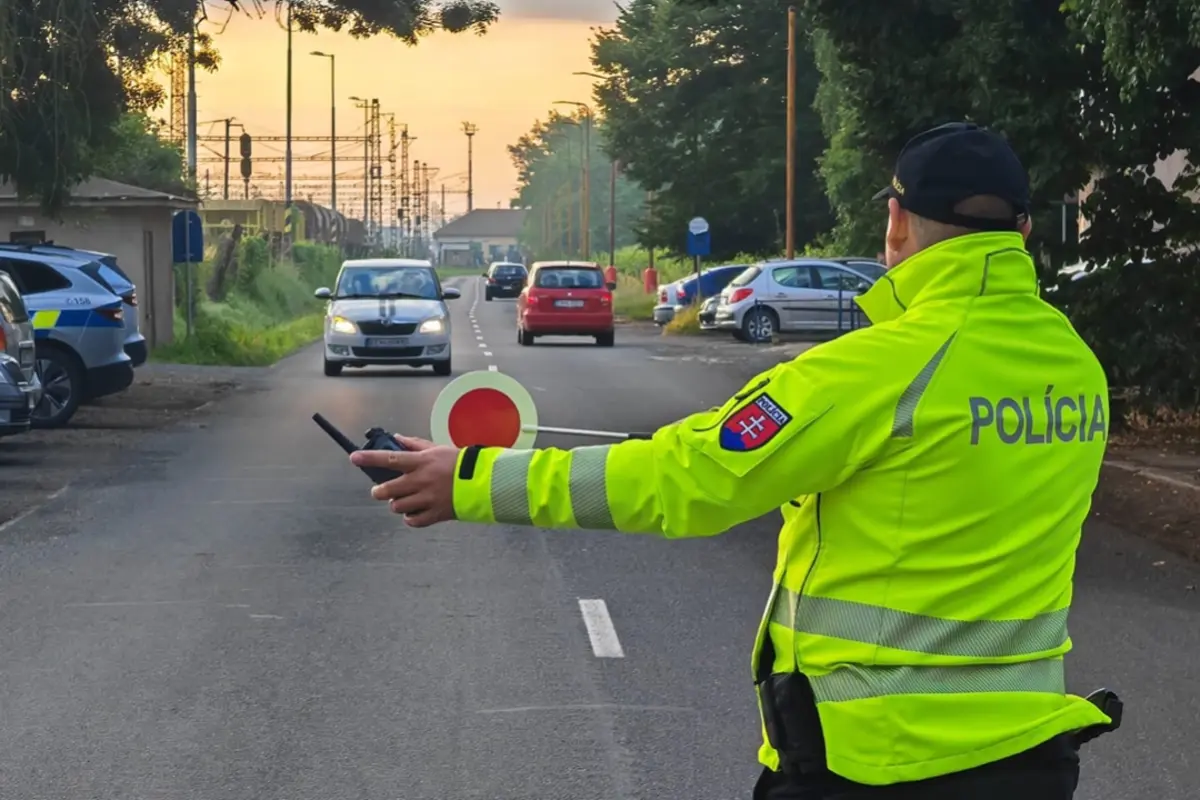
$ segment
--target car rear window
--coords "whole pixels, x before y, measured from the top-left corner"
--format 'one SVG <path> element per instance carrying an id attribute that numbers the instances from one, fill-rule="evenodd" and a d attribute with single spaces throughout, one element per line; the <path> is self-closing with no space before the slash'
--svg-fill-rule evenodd
<path id="1" fill-rule="evenodd" d="M 562 288 L 599 289 L 605 286 L 602 272 L 598 269 L 586 268 L 542 268 L 537 271 L 536 286 L 540 288 Z"/>
<path id="2" fill-rule="evenodd" d="M 750 266 L 742 272 L 730 282 L 730 286 L 738 287 L 747 285 L 755 280 L 761 274 L 762 270 L 761 266 Z"/>
<path id="3" fill-rule="evenodd" d="M 522 277 L 526 274 L 524 269 L 522 267 L 512 266 L 506 267 L 496 267 L 494 274 L 497 277 Z"/>

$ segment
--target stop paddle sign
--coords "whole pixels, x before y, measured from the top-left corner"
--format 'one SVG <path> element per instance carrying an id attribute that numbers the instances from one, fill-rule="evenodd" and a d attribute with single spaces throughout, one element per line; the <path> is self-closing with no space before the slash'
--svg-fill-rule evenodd
<path id="1" fill-rule="evenodd" d="M 430 426 L 434 443 L 462 448 L 474 445 L 520 449 L 530 449 L 537 437 L 537 411 L 530 393 L 514 378 L 499 372 L 477 371 L 464 374 L 445 386 L 433 404 Z"/>

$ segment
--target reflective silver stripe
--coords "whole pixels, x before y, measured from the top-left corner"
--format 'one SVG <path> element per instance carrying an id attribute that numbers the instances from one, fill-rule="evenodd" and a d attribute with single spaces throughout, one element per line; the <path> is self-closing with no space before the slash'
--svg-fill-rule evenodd
<path id="1" fill-rule="evenodd" d="M 534 450 L 506 450 L 499 454 L 493 462 L 490 489 L 490 496 L 495 522 L 522 525 L 532 524 L 528 494 L 528 474 L 534 453 Z"/>
<path id="2" fill-rule="evenodd" d="M 952 333 L 901 395 L 895 410 L 893 425 L 891 434 L 893 438 L 911 438 L 914 434 L 914 423 L 916 409 L 956 334 Z"/>
<path id="3" fill-rule="evenodd" d="M 1019 692 L 1065 694 L 1065 678 L 1062 658 L 1019 663 L 946 667 L 874 667 L 852 666 L 842 667 L 827 675 L 809 678 L 817 702 L 840 702 L 896 695 Z"/>
<path id="4" fill-rule="evenodd" d="M 803 595 L 796 606 L 796 593 L 782 588 L 772 610 L 771 621 L 795 631 L 925 654 L 978 658 L 1019 656 L 1054 650 L 1067 642 L 1067 608 L 1028 619 L 959 621 L 910 613 L 862 603 Z M 790 610 L 797 607 L 794 618 Z"/>
<path id="5" fill-rule="evenodd" d="M 571 459 L 569 475 L 569 491 L 572 510 L 577 526 L 588 529 L 616 530 L 616 526 L 608 503 L 606 477 L 606 461 L 611 445 L 577 447 L 571 450 Z"/>

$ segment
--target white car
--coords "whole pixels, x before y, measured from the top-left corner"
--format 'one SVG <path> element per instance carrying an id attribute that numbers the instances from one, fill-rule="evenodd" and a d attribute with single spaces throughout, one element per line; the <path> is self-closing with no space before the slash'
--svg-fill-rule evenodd
<path id="1" fill-rule="evenodd" d="M 870 324 L 852 299 L 865 291 L 886 272 L 886 267 L 868 259 L 808 259 L 766 261 L 746 269 L 721 292 L 713 323 L 716 328 L 730 331 L 738 340 L 756 342 L 769 341 L 776 332 L 797 331 L 844 331 Z"/>
<path id="2" fill-rule="evenodd" d="M 451 320 L 445 301 L 461 297 L 459 290 L 442 286 L 430 261 L 411 259 L 362 259 L 343 262 L 333 290 L 323 287 L 314 292 L 316 297 L 328 301 L 324 324 L 324 374 L 337 377 L 345 367 L 364 367 L 370 365 L 407 366 L 432 366 L 437 375 L 450 375 L 452 371 Z"/>

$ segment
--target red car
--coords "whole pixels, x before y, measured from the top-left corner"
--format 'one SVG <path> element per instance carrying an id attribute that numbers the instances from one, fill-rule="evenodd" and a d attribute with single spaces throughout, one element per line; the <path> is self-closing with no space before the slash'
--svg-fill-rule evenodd
<path id="1" fill-rule="evenodd" d="M 524 346 L 532 345 L 535 337 L 548 335 L 561 336 L 592 336 L 600 346 L 611 347 L 614 343 L 613 284 L 605 282 L 604 274 L 597 264 L 588 262 L 549 261 L 532 263 L 526 284 L 517 300 L 517 324 L 518 342 Z"/>

